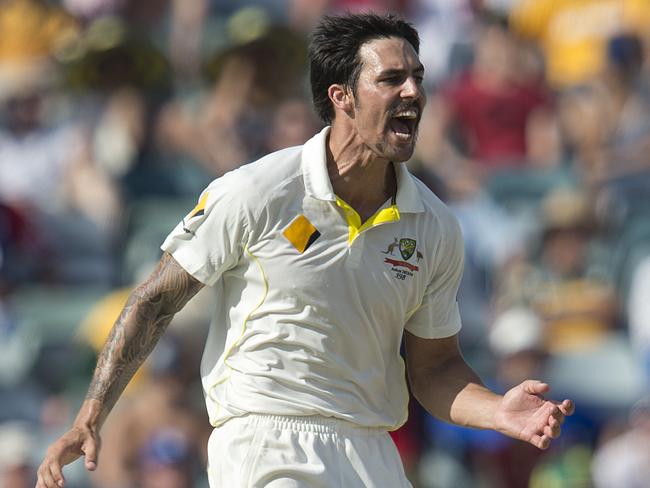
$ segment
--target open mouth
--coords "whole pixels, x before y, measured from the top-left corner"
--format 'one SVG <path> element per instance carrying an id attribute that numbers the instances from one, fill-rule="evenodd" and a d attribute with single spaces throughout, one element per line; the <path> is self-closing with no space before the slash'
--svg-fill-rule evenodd
<path id="1" fill-rule="evenodd" d="M 392 116 L 389 121 L 389 127 L 394 134 L 401 140 L 405 141 L 409 141 L 414 137 L 417 126 L 418 112 L 416 109 L 409 109 L 400 111 Z"/>

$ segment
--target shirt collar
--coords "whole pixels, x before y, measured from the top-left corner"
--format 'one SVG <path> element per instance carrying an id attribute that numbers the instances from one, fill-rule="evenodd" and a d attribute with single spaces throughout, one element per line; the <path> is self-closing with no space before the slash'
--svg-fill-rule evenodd
<path id="1" fill-rule="evenodd" d="M 328 126 L 322 130 L 306 142 L 303 147 L 301 163 L 306 192 L 306 194 L 314 198 L 322 200 L 337 201 L 331 184 L 327 170 L 326 145 L 330 127 Z"/>
<path id="2" fill-rule="evenodd" d="M 424 211 L 424 206 L 421 199 L 419 190 L 415 182 L 414 178 L 408 170 L 406 163 L 393 163 L 394 165 L 397 182 L 397 188 L 396 203 L 401 213 L 418 213 Z"/>
<path id="3" fill-rule="evenodd" d="M 336 196 L 333 190 L 327 170 L 326 145 L 330 128 L 329 125 L 306 142 L 303 147 L 301 163 L 306 193 L 308 195 L 319 200 L 336 201 Z M 397 182 L 397 188 L 396 203 L 401 213 L 418 213 L 424 210 L 419 191 L 413 177 L 407 168 L 406 163 L 394 163 Z"/>

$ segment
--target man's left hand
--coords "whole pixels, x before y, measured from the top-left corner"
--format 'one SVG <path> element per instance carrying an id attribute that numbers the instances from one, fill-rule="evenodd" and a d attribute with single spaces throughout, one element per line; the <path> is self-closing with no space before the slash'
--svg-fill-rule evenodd
<path id="1" fill-rule="evenodd" d="M 561 426 L 566 416 L 571 415 L 574 411 L 574 406 L 572 400 L 566 400 L 559 402 L 544 399 L 543 395 L 551 389 L 548 384 L 533 380 L 526 380 L 506 393 L 502 399 L 495 413 L 495 421 L 496 429 L 506 435 L 532 444 L 540 449 L 548 449 L 552 439 L 559 437 L 561 430 Z"/>

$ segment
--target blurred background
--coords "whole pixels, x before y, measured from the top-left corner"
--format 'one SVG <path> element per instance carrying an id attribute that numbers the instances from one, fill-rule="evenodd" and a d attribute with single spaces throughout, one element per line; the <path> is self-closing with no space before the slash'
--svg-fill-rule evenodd
<path id="1" fill-rule="evenodd" d="M 464 324 L 461 341 L 468 360 L 490 386 L 501 392 L 529 377 L 550 382 L 554 398 L 574 398 L 578 412 L 565 423 L 563 436 L 545 453 L 494 433 L 452 427 L 432 419 L 413 400 L 409 422 L 393 435 L 415 488 L 501 487 L 643 487 L 650 478 L 650 71 L 650 1 L 639 0 L 0 0 L 0 487 L 30 488 L 47 445 L 68 427 L 85 394 L 98 352 L 132 287 L 148 273 L 160 256 L 159 245 L 211 180 L 270 151 L 305 142 L 320 126 L 310 105 L 305 54 L 308 34 L 323 13 L 370 10 L 399 12 L 419 28 L 429 101 L 411 168 L 459 217 L 466 240 L 466 269 L 459 297 Z M 65 469 L 69 488 L 206 488 L 205 447 L 209 431 L 197 370 L 212 305 L 203 291 L 181 312 L 115 408 L 103 430 L 103 448 L 98 470 L 90 476 L 78 462 Z"/>

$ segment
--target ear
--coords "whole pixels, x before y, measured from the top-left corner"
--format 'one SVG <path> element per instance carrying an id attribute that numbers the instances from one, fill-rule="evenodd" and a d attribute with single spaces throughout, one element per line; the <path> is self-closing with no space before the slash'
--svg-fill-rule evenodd
<path id="1" fill-rule="evenodd" d="M 328 96 L 333 104 L 335 111 L 340 110 L 351 116 L 354 106 L 354 102 L 352 94 L 346 86 L 339 84 L 333 84 L 328 89 Z"/>

